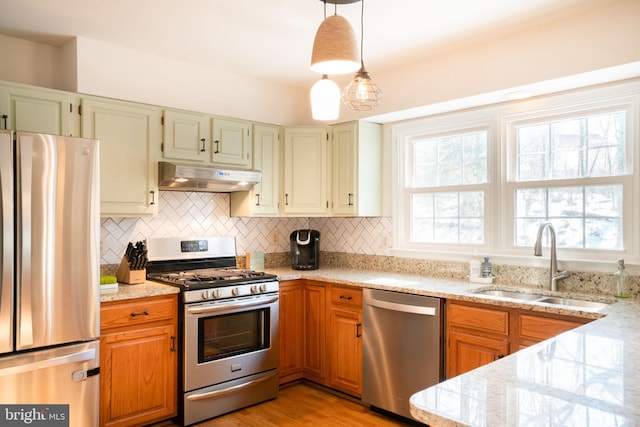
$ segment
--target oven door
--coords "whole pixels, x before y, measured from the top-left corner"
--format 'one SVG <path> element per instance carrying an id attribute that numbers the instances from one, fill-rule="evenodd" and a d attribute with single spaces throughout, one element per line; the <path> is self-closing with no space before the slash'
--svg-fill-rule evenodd
<path id="1" fill-rule="evenodd" d="M 279 304 L 277 292 L 262 295 L 245 297 L 219 301 L 212 301 L 185 305 L 184 313 L 185 319 L 184 368 L 184 388 L 185 392 L 278 368 L 278 336 Z"/>

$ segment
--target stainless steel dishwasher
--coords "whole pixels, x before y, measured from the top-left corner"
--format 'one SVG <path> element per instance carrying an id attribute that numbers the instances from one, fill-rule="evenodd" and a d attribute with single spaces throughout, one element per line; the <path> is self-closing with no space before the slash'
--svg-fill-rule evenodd
<path id="1" fill-rule="evenodd" d="M 443 311 L 444 301 L 438 298 L 388 291 L 369 289 L 364 289 L 363 312 L 364 335 L 363 340 L 363 382 L 362 401 L 371 405 L 373 409 L 381 409 L 411 419 L 409 399 L 416 392 L 438 383 L 444 379 Z"/>

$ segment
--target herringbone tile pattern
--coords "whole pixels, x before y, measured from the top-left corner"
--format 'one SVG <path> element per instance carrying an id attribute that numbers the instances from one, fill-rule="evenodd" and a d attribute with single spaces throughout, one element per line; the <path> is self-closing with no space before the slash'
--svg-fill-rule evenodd
<path id="1" fill-rule="evenodd" d="M 239 256 L 254 251 L 274 253 L 289 251 L 289 235 L 294 229 L 311 228 L 321 231 L 321 250 L 325 251 L 380 255 L 388 255 L 392 232 L 391 218 L 234 218 L 229 216 L 229 194 L 220 193 L 175 192 L 161 191 L 159 201 L 159 212 L 157 216 L 148 218 L 101 218 L 101 264 L 115 264 L 119 263 L 128 242 L 133 242 L 151 237 L 177 237 L 236 236 L 236 250 Z"/>

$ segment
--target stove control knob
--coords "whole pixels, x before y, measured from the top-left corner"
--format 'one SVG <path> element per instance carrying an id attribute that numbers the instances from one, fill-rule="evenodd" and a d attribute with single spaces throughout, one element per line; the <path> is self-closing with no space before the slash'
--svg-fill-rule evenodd
<path id="1" fill-rule="evenodd" d="M 266 284 L 261 284 L 259 288 L 260 288 L 260 292 L 266 292 L 267 288 Z"/>
<path id="2" fill-rule="evenodd" d="M 257 287 L 258 286 L 255 285 L 251 286 L 250 291 L 253 294 L 257 293 L 258 291 Z"/>
<path id="3" fill-rule="evenodd" d="M 239 293 L 239 291 L 237 287 L 236 287 L 231 290 L 231 294 L 234 296 L 237 296 Z"/>
<path id="4" fill-rule="evenodd" d="M 219 290 L 211 290 L 210 293 L 210 299 L 215 299 L 219 297 Z"/>
<path id="5" fill-rule="evenodd" d="M 206 300 L 209 299 L 209 292 L 208 290 L 204 290 L 202 293 L 202 299 Z"/>

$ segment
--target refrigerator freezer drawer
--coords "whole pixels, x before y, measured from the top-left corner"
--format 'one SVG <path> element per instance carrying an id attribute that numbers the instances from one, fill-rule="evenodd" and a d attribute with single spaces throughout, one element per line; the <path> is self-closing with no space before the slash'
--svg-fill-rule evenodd
<path id="1" fill-rule="evenodd" d="M 84 343 L 4 357 L 0 359 L 0 404 L 40 405 L 45 404 L 69 405 L 70 427 L 98 426 L 99 420 L 99 341 Z M 0 425 L 3 425 L 3 413 L 0 411 Z"/>

